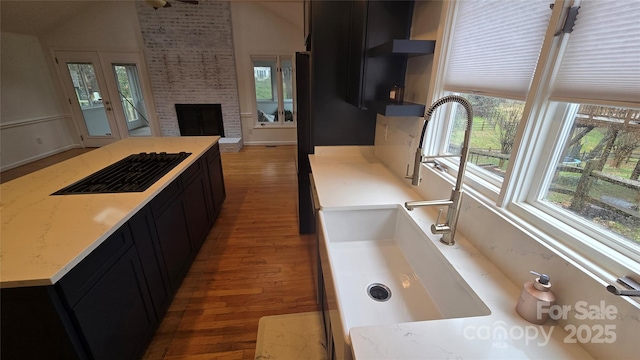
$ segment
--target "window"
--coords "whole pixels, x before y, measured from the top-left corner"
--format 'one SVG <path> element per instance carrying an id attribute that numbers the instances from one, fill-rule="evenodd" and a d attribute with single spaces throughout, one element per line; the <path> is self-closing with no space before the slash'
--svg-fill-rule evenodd
<path id="1" fill-rule="evenodd" d="M 558 1 L 550 9 L 548 1 L 457 1 L 448 21 L 449 40 L 445 42 L 440 62 L 436 94 L 458 93 L 468 99 L 474 107 L 469 171 L 484 179 L 499 179 L 497 203 L 512 220 L 534 228 L 558 250 L 567 254 L 577 253 L 603 268 L 619 273 L 633 267 L 637 271 L 640 252 L 640 44 L 640 2 L 590 0 Z M 441 113 L 445 126 L 431 130 L 430 139 L 443 138 L 437 146 L 428 147 L 431 152 L 457 153 L 463 132 L 464 115 L 461 107 L 451 105 Z M 470 180 L 469 185 L 483 193 L 482 184 Z"/>
<path id="2" fill-rule="evenodd" d="M 548 2 L 522 0 L 510 1 L 508 6 L 501 0 L 493 1 L 462 1 L 458 2 L 443 82 L 443 91 L 461 95 L 471 102 L 475 111 L 471 135 L 469 163 L 473 164 L 469 169 L 499 187 L 506 173 L 517 130 L 522 118 L 526 96 L 530 86 L 551 14 Z M 449 130 L 448 143 L 443 146 L 445 153 L 458 154 L 466 125 L 466 115 L 462 107 L 451 103 L 449 107 L 448 126 Z"/>
<path id="3" fill-rule="evenodd" d="M 95 72 L 92 64 L 74 63 L 70 63 L 67 65 L 78 100 L 82 109 L 88 109 L 96 107 L 102 107 L 102 99 Z"/>
<path id="4" fill-rule="evenodd" d="M 118 90 L 127 121 L 132 122 L 138 121 L 142 119 L 146 122 L 146 111 L 142 95 L 137 69 L 135 64 L 114 64 L 113 66 L 115 77 L 116 77 Z"/>
<path id="5" fill-rule="evenodd" d="M 256 101 L 256 121 L 259 126 L 287 125 L 291 126 L 295 126 L 294 91 L 293 87 L 294 81 L 294 75 L 292 63 L 292 58 L 289 56 L 252 56 L 253 69 L 253 73 Z"/>
<path id="6" fill-rule="evenodd" d="M 504 178 L 516 137 L 516 133 L 522 117 L 524 106 L 524 101 L 479 95 L 462 94 L 458 93 L 469 101 L 472 105 L 474 113 L 468 162 L 474 164 L 476 168 L 492 174 L 499 178 Z M 466 123 L 466 114 L 464 108 L 455 105 L 450 123 L 451 128 L 446 153 L 453 154 L 460 154 Z"/>
<path id="7" fill-rule="evenodd" d="M 640 218 L 639 214 L 640 194 L 640 109 L 628 109 L 604 106 L 575 104 L 571 106 L 568 117 L 572 118 L 570 129 L 564 139 L 559 158 L 552 170 L 551 178 L 544 190 L 542 200 L 551 205 L 567 211 L 574 215 L 588 220 L 600 227 L 613 232 L 629 240 L 632 245 L 640 248 Z"/>

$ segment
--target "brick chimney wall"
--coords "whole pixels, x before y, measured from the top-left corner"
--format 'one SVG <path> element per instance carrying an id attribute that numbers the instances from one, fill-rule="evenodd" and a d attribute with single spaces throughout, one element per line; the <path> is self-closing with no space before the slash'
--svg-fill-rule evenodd
<path id="1" fill-rule="evenodd" d="M 180 136 L 175 107 L 175 103 L 190 104 L 221 104 L 225 134 L 228 141 L 220 143 L 224 151 L 238 151 L 242 145 L 242 135 L 233 43 L 230 7 L 228 2 L 209 0 L 200 0 L 199 4 L 195 5 L 172 1 L 171 7 L 155 10 L 144 2 L 135 2 L 144 44 L 144 50 L 161 130 L 163 136 Z"/>

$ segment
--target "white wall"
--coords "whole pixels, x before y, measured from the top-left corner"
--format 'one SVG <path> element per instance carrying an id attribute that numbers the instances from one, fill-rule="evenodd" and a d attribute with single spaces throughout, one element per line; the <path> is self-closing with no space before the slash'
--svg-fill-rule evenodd
<path id="1" fill-rule="evenodd" d="M 255 2 L 233 1 L 231 5 L 234 47 L 236 58 L 236 66 L 244 144 L 291 144 L 296 142 L 297 137 L 296 128 L 263 129 L 255 127 L 255 109 L 253 89 L 253 70 L 250 55 L 289 55 L 294 56 L 295 51 L 304 51 L 303 7 L 301 2 Z"/>
<path id="2" fill-rule="evenodd" d="M 71 19 L 60 25 L 40 37 L 43 47 L 52 49 L 65 50 L 123 51 L 142 51 L 142 39 L 134 2 L 105 1 L 98 2 L 81 12 Z"/>
<path id="3" fill-rule="evenodd" d="M 1 151 L 1 169 L 6 170 L 76 146 L 69 127 L 70 116 L 60 105 L 60 99 L 57 94 L 51 74 L 47 65 L 47 60 L 37 37 L 33 36 L 8 33 L 2 33 L 0 45 L 1 63 L 1 110 L 0 117 Z"/>
<path id="4" fill-rule="evenodd" d="M 2 170 L 21 165 L 80 145 L 70 106 L 65 100 L 64 90 L 60 82 L 58 71 L 52 60 L 52 50 L 75 50 L 109 52 L 142 52 L 142 40 L 134 2 L 127 1 L 107 2 L 94 2 L 88 7 L 86 3 L 80 4 L 85 9 L 38 37 L 30 35 L 3 33 L 1 45 L 2 63 L 1 89 L 2 93 L 2 111 L 0 121 L 2 133 Z M 37 143 L 36 138 L 40 138 L 42 144 Z M 155 109 L 150 109 L 151 114 L 155 114 Z"/>
<path id="5" fill-rule="evenodd" d="M 467 193 L 463 198 L 458 227 L 458 232 L 473 244 L 517 286 L 531 280 L 530 269 L 550 274 L 558 305 L 575 305 L 579 300 L 591 305 L 599 305 L 602 301 L 617 308 L 618 315 L 616 320 L 594 321 L 576 319 L 573 312 L 568 319 L 559 323 L 562 328 L 568 324 L 580 325 L 607 324 L 615 326 L 616 341 L 612 344 L 582 344 L 597 359 L 625 359 L 637 358 L 638 350 L 637 336 L 633 335 L 640 333 L 640 315 L 637 304 L 627 298 L 614 296 L 606 291 L 604 281 L 549 246 L 542 239 L 544 229 L 526 228 L 509 218 L 491 201 L 480 196 Z M 404 177 L 408 164 L 412 169 L 413 159 L 423 121 L 421 117 L 392 118 L 378 115 L 376 128 L 375 153 L 397 176 Z M 423 180 L 416 190 L 425 199 L 432 200 L 449 198 L 454 179 L 445 179 L 442 174 L 423 166 Z M 434 19 L 419 16 L 414 18 L 414 37 L 418 29 L 435 26 Z M 411 94 L 426 94 L 424 87 L 428 85 L 421 80 L 407 85 L 406 91 Z M 416 11 L 426 8 L 427 4 L 416 2 Z M 421 70 L 430 74 L 432 70 L 428 67 Z M 514 306 L 518 299 L 513 299 Z"/>
<path id="6" fill-rule="evenodd" d="M 429 86 L 431 79 L 432 68 L 434 55 L 430 55 L 410 57 L 407 62 L 407 69 L 405 81 L 405 91 L 404 98 L 406 101 L 423 104 L 427 101 Z M 438 29 L 439 21 L 442 5 L 442 1 L 416 1 L 414 7 L 411 34 L 410 38 L 416 40 L 436 40 L 438 35 Z"/>

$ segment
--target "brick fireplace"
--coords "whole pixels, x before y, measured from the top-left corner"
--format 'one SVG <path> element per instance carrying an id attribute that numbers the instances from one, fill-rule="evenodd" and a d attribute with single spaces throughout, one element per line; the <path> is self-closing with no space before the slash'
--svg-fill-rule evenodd
<path id="1" fill-rule="evenodd" d="M 137 2 L 136 7 L 144 43 L 144 51 L 156 105 L 161 132 L 163 136 L 180 136 L 180 132 L 175 104 L 221 104 L 225 136 L 220 143 L 222 151 L 231 152 L 239 151 L 242 146 L 242 134 L 232 34 L 231 17 L 229 3 L 210 0 L 202 0 L 196 5 L 172 1 L 172 7 L 155 10 L 142 2 Z"/>

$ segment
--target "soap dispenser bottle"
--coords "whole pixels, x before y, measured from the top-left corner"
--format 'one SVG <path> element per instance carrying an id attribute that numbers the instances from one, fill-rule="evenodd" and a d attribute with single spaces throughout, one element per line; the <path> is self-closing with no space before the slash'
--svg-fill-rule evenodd
<path id="1" fill-rule="evenodd" d="M 542 274 L 532 271 L 531 274 L 538 276 L 534 281 L 525 283 L 517 303 L 516 308 L 517 313 L 526 320 L 535 324 L 542 325 L 547 321 L 549 312 L 549 307 L 555 304 L 556 298 L 551 289 L 550 277 L 546 274 Z M 544 309 L 547 311 L 539 311 L 539 309 Z"/>

